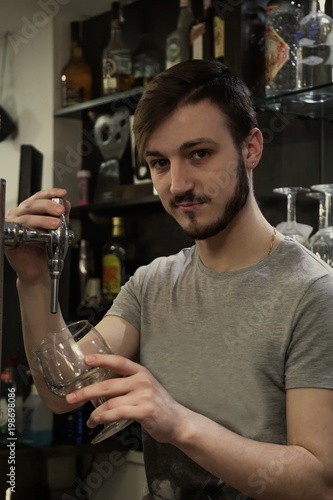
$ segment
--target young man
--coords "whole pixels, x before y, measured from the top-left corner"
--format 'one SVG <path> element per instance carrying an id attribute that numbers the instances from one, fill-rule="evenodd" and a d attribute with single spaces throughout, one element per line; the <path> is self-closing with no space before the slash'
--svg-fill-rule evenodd
<path id="1" fill-rule="evenodd" d="M 109 400 L 93 411 L 88 423 L 90 427 L 121 419 L 132 419 L 142 423 L 147 485 L 144 500 L 246 499 L 289 500 L 333 500 L 333 334 L 333 281 L 331 269 L 300 245 L 276 232 L 260 212 L 253 193 L 251 173 L 261 158 L 263 144 L 248 89 L 223 66 L 214 61 L 187 61 L 161 73 L 148 87 L 137 108 L 134 127 L 140 159 L 148 163 L 154 185 L 166 210 L 195 241 L 195 245 L 169 257 L 163 257 L 138 270 L 121 291 L 111 309 L 97 327 L 113 348 L 116 356 L 94 356 L 86 361 L 93 366 L 106 366 L 124 377 L 94 384 L 69 395 L 66 402 L 50 394 L 39 376 L 34 377 L 40 393 L 53 411 L 62 412 L 102 395 Z M 32 364 L 34 348 L 51 328 L 57 328 L 64 323 L 60 311 L 55 316 L 49 313 L 49 277 L 44 249 L 30 245 L 8 250 L 7 255 L 17 273 L 26 351 Z M 37 193 L 8 214 L 8 219 L 44 229 L 56 228 L 63 208 L 49 199 L 53 196 L 65 197 L 66 191 L 51 189 Z"/>

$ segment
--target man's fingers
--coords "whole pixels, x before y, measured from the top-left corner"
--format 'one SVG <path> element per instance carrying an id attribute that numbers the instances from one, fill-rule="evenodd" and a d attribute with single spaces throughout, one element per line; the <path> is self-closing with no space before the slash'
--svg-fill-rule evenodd
<path id="1" fill-rule="evenodd" d="M 113 354 L 95 354 L 86 356 L 85 361 L 88 365 L 93 366 L 100 366 L 108 368 L 113 371 L 120 375 L 127 376 L 133 375 L 143 369 L 142 366 L 124 357 Z"/>

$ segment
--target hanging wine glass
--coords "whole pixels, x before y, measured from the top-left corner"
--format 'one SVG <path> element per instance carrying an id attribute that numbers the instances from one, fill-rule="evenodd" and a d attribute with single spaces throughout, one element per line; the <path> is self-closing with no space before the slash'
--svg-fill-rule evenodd
<path id="1" fill-rule="evenodd" d="M 310 188 L 300 187 L 281 187 L 273 189 L 273 192 L 283 195 L 287 197 L 287 219 L 286 223 L 281 230 L 284 235 L 289 237 L 297 241 L 302 244 L 306 243 L 307 238 L 304 234 L 299 228 L 297 223 L 296 214 L 296 199 L 298 194 L 302 193 L 306 193 L 310 192 Z"/>
<path id="2" fill-rule="evenodd" d="M 325 216 L 324 224 L 311 239 L 310 244 L 310 248 L 313 253 L 331 266 L 333 265 L 333 224 L 332 217 L 333 213 L 332 206 L 333 184 L 319 184 L 311 186 L 313 190 L 324 194 L 325 200 L 325 206 L 324 210 Z"/>
<path id="3" fill-rule="evenodd" d="M 318 210 L 318 228 L 316 233 L 313 234 L 309 239 L 307 246 L 310 250 L 311 248 L 311 244 L 315 237 L 316 239 L 317 232 L 319 231 L 323 229 L 325 225 L 325 216 L 326 212 L 325 207 L 325 194 L 317 191 L 312 191 L 308 193 L 307 192 L 306 196 L 313 199 L 318 200 L 319 205 Z"/>

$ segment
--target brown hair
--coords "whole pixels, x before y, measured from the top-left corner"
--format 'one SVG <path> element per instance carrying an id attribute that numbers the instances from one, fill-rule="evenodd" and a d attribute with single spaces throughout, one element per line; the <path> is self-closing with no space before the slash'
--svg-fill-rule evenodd
<path id="1" fill-rule="evenodd" d="M 206 99 L 220 108 L 227 118 L 227 125 L 238 149 L 249 134 L 251 129 L 258 126 L 257 122 L 256 113 L 253 106 L 250 92 L 243 82 L 231 73 L 229 69 L 223 64 L 213 60 L 190 60 L 178 64 L 158 74 L 149 84 L 139 102 L 134 115 L 133 129 L 140 162 L 144 162 L 144 154 L 147 142 L 153 130 L 168 116 L 179 107 L 186 104 L 194 104 Z"/>

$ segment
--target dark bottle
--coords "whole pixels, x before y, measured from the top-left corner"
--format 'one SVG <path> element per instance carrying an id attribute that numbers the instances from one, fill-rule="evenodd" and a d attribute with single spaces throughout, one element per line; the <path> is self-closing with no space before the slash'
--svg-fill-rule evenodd
<path id="1" fill-rule="evenodd" d="M 157 74 L 162 70 L 164 54 L 158 45 L 151 32 L 150 24 L 145 16 L 143 16 L 142 21 L 141 33 L 137 47 L 133 53 L 133 70 L 134 86 L 144 86 Z"/>
<path id="2" fill-rule="evenodd" d="M 15 419 L 15 386 L 9 369 L 5 368 L 1 373 L 0 388 L 0 444 L 8 444 L 8 438 L 16 438 L 16 430 Z M 9 424 L 10 420 L 13 423 Z"/>
<path id="3" fill-rule="evenodd" d="M 85 304 L 86 300 L 87 286 L 89 279 L 95 276 L 95 272 L 94 257 L 92 249 L 90 244 L 88 240 L 82 239 L 81 238 L 79 246 L 79 264 L 78 268 L 79 272 L 80 290 L 80 303 Z"/>
<path id="4" fill-rule="evenodd" d="M 107 95 L 131 89 L 133 87 L 132 64 L 132 58 L 131 51 L 124 39 L 123 32 L 123 23 L 120 14 L 120 1 L 114 1 L 111 6 L 111 30 L 110 41 L 103 51 L 102 56 L 102 73 L 103 95 Z"/>
<path id="5" fill-rule="evenodd" d="M 22 377 L 20 374 L 18 364 L 18 358 L 15 356 L 10 356 L 6 361 L 6 369 L 10 374 L 12 382 L 15 388 L 15 414 L 16 434 L 19 439 L 22 433 L 23 427 L 23 410 L 24 388 L 24 382 Z"/>
<path id="6" fill-rule="evenodd" d="M 103 248 L 102 266 L 103 270 L 103 284 L 102 289 L 104 301 L 109 302 L 113 301 L 116 297 L 125 281 L 125 259 L 126 255 L 125 246 L 125 237 L 123 219 L 119 217 L 114 217 L 112 220 L 112 236 L 111 241 L 106 244 Z"/>
<path id="7" fill-rule="evenodd" d="M 251 91 L 254 97 L 264 97 L 265 93 L 265 8 L 255 0 L 247 0 L 241 4 L 242 27 L 241 34 L 241 45 L 242 61 L 241 65 L 242 71 L 242 78 Z"/>
<path id="8" fill-rule="evenodd" d="M 192 59 L 214 59 L 224 62 L 225 46 L 225 22 L 223 18 L 219 16 L 217 10 L 215 9 L 213 0 L 203 0 L 203 14 L 200 20 L 194 24 L 191 30 Z"/>
<path id="9" fill-rule="evenodd" d="M 80 40 L 80 23 L 75 21 L 71 23 L 71 52 L 69 60 L 62 70 L 61 78 L 62 100 L 62 105 L 63 107 L 87 101 L 91 99 L 92 81 L 92 74 L 91 69 L 84 60 L 82 46 Z"/>

